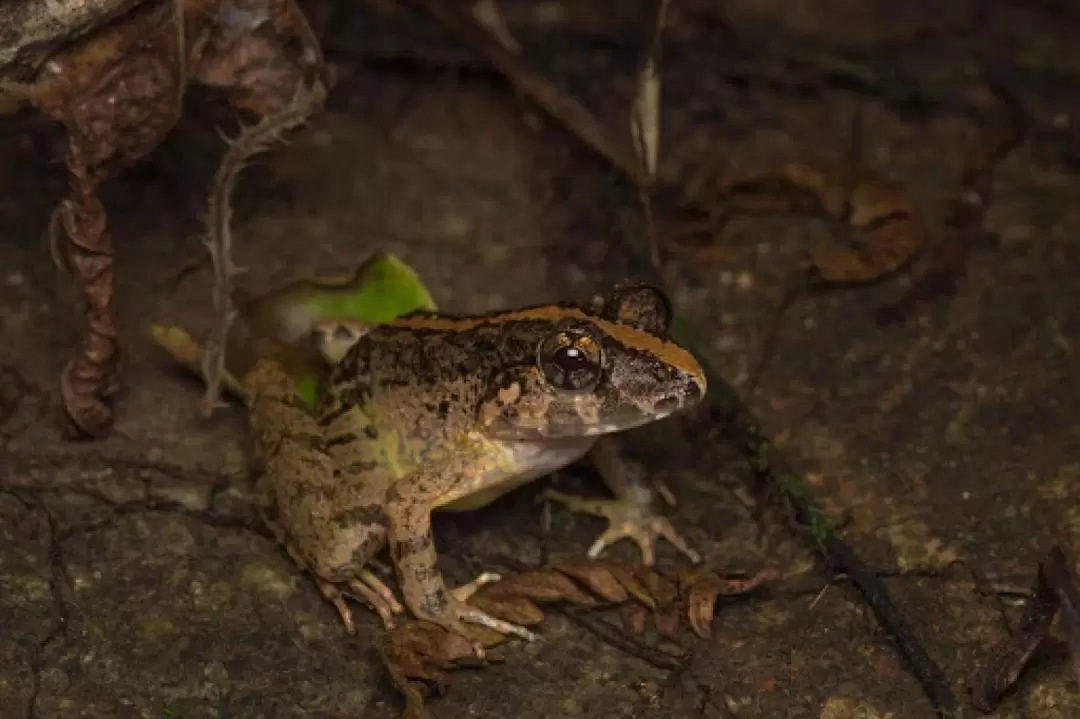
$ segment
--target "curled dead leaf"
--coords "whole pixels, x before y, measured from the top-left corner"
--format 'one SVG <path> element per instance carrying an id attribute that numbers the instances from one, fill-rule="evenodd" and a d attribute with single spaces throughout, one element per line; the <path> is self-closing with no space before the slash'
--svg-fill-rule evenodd
<path id="1" fill-rule="evenodd" d="M 773 570 L 762 570 L 750 578 L 729 580 L 722 578 L 714 572 L 695 570 L 680 572 L 678 579 L 679 589 L 686 599 L 688 617 L 692 630 L 703 639 L 711 639 L 711 623 L 715 614 L 715 605 L 720 596 L 730 596 L 748 593 L 766 581 L 777 577 Z"/>
<path id="2" fill-rule="evenodd" d="M 722 581 L 716 574 L 708 572 L 703 573 L 699 572 L 685 584 L 680 576 L 680 583 L 687 595 L 687 613 L 692 630 L 700 637 L 704 639 L 711 639 L 711 623 L 713 619 L 716 602 L 722 590 Z"/>

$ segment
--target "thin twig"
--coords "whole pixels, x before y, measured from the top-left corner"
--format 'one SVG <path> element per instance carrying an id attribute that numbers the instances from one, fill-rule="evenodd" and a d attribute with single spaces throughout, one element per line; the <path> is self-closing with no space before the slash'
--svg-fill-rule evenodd
<path id="1" fill-rule="evenodd" d="M 280 139 L 283 134 L 305 123 L 322 104 L 326 93 L 322 82 L 315 82 L 311 88 L 299 89 L 292 103 L 280 112 L 264 116 L 257 124 L 243 130 L 235 139 L 231 140 L 215 175 L 209 204 L 208 233 L 205 243 L 211 256 L 214 278 L 212 297 L 217 320 L 206 343 L 206 350 L 202 360 L 202 373 L 207 386 L 201 405 L 203 417 L 209 417 L 217 407 L 224 406 L 220 398 L 222 378 L 226 367 L 225 348 L 230 328 L 237 314 L 232 299 L 235 278 L 246 270 L 233 263 L 231 225 L 232 212 L 231 197 L 239 174 L 253 156 L 265 151 Z"/>

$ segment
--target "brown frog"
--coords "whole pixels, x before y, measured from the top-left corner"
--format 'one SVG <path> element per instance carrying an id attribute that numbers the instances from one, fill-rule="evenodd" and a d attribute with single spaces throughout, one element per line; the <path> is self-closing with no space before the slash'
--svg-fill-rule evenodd
<path id="1" fill-rule="evenodd" d="M 463 634 L 469 622 L 530 639 L 528 630 L 485 614 L 464 601 L 490 575 L 457 590 L 448 590 L 438 569 L 430 519 L 433 509 L 459 511 L 479 508 L 516 487 L 590 455 L 616 499 L 587 500 L 551 491 L 546 495 L 575 509 L 609 517 L 610 525 L 588 552 L 593 556 L 624 536 L 639 543 L 646 563 L 652 563 L 654 541 L 663 536 L 696 562 L 697 556 L 665 517 L 657 513 L 654 492 L 640 466 L 622 460 L 613 440 L 617 433 L 668 417 L 700 402 L 707 388 L 703 370 L 691 354 L 665 337 L 671 317 L 667 301 L 657 289 L 643 285 L 617 286 L 606 300 L 589 306 L 546 305 L 476 316 L 417 313 L 363 331 L 340 323 L 328 324 L 318 333 L 324 354 L 336 361 L 321 391 L 316 413 L 309 413 L 276 360 L 261 360 L 242 380 L 264 468 L 257 487 L 261 514 L 295 560 L 313 574 L 324 596 L 337 608 L 348 631 L 356 631 L 344 594 L 367 600 L 390 628 L 402 605 L 369 567 L 383 548 L 388 546 L 405 604 L 414 615 Z"/>

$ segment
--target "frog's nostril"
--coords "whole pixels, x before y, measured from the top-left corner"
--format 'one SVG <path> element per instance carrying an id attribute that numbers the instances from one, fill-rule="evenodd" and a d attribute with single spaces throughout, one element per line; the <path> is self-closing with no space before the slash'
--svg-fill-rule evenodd
<path id="1" fill-rule="evenodd" d="M 674 412 L 679 409 L 681 404 L 680 399 L 677 395 L 670 395 L 672 396 L 664 397 L 655 403 L 654 410 L 657 414 L 666 415 Z"/>

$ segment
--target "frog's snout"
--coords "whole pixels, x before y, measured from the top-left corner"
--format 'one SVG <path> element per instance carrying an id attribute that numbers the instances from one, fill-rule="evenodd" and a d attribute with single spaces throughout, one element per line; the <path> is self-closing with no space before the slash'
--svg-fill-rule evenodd
<path id="1" fill-rule="evenodd" d="M 673 392 L 659 399 L 654 406 L 654 410 L 657 415 L 666 416 L 694 406 L 704 398 L 705 386 L 703 378 L 699 381 L 697 377 L 690 377 L 688 381 Z"/>
<path id="2" fill-rule="evenodd" d="M 681 388 L 680 399 L 680 403 L 683 408 L 694 406 L 704 398 L 707 384 L 704 372 L 687 373 L 686 377 L 686 381 Z"/>

